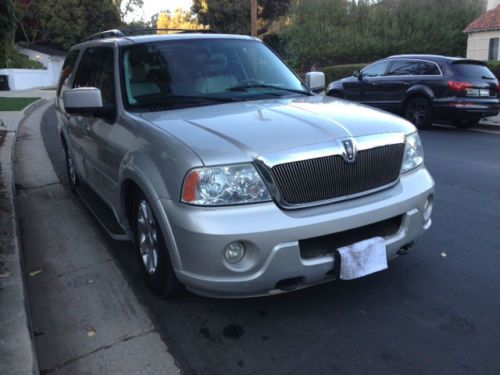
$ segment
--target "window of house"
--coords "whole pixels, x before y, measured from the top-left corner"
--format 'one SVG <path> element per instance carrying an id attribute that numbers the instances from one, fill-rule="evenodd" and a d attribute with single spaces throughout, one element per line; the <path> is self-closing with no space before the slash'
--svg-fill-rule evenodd
<path id="1" fill-rule="evenodd" d="M 489 43 L 489 55 L 488 59 L 491 60 L 498 60 L 499 58 L 498 52 L 499 46 L 499 38 L 490 38 Z"/>

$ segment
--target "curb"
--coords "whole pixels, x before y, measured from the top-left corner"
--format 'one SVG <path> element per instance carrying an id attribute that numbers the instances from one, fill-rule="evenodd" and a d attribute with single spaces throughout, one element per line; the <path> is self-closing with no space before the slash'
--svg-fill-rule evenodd
<path id="1" fill-rule="evenodd" d="M 474 128 L 478 129 L 491 131 L 500 132 L 500 124 L 496 125 L 489 123 L 480 123 Z"/>
<path id="2" fill-rule="evenodd" d="M 42 98 L 24 108 L 16 130 L 0 130 L 3 142 L 0 158 L 0 174 L 2 178 L 0 186 L 0 202 L 2 213 L 0 220 L 2 224 L 2 230 L 0 234 L 0 243 L 4 249 L 1 254 L 7 276 L 0 278 L 2 289 L 0 296 L 4 299 L 0 305 L 0 356 L 2 360 L 0 364 L 0 373 L 29 373 L 38 374 L 39 370 L 28 300 L 23 265 L 22 252 L 15 206 L 15 194 L 14 159 L 17 134 L 19 127 L 31 113 L 46 103 L 48 99 Z"/>

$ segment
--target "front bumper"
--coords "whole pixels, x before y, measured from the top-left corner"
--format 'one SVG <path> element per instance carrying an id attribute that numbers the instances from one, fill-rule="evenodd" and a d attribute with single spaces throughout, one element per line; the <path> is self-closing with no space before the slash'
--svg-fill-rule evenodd
<path id="1" fill-rule="evenodd" d="M 322 236 L 364 226 L 402 214 L 402 221 L 399 231 L 386 239 L 387 254 L 389 259 L 395 257 L 399 249 L 414 240 L 430 227 L 431 221 L 424 222 L 422 212 L 425 202 L 434 189 L 433 179 L 423 166 L 402 176 L 399 183 L 389 189 L 364 197 L 329 205 L 292 211 L 281 210 L 273 202 L 254 205 L 211 208 L 192 207 L 169 200 L 161 200 L 164 213 L 168 213 L 160 223 L 169 227 L 163 230 L 173 236 L 167 240 L 177 277 L 189 289 L 198 294 L 217 297 L 245 297 L 267 295 L 282 292 L 277 286 L 285 280 L 293 279 L 297 281 L 297 289 L 335 279 L 333 275 L 334 259 L 333 254 L 310 259 L 301 258 L 298 240 Z M 223 255 L 224 248 L 233 241 L 239 241 L 245 244 L 247 250 L 244 259 L 235 265 L 225 262 Z"/>

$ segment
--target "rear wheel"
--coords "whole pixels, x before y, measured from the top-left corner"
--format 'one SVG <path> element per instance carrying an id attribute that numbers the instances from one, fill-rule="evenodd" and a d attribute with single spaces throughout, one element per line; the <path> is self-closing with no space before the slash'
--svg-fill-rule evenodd
<path id="1" fill-rule="evenodd" d="M 404 109 L 404 114 L 405 118 L 411 122 L 419 129 L 424 129 L 429 128 L 432 124 L 433 118 L 433 114 L 431 105 L 428 100 L 423 97 L 414 97 L 407 102 Z"/>
<path id="2" fill-rule="evenodd" d="M 163 236 L 153 211 L 149 203 L 142 193 L 138 193 L 135 200 L 134 219 L 135 243 L 143 268 L 147 284 L 151 288 L 154 293 L 163 297 L 171 297 L 178 294 L 182 290 L 182 286 L 177 279 L 173 270 Z"/>

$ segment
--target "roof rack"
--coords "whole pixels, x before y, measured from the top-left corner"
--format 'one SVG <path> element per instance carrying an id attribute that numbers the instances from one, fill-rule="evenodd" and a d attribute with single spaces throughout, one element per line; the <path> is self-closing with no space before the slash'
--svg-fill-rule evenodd
<path id="1" fill-rule="evenodd" d="M 213 30 L 209 29 L 182 29 L 160 28 L 136 28 L 132 29 L 116 29 L 108 30 L 101 32 L 93 34 L 84 39 L 84 41 L 88 41 L 92 40 L 108 38 L 119 37 L 156 34 L 159 31 L 171 32 L 180 33 L 217 33 Z"/>

